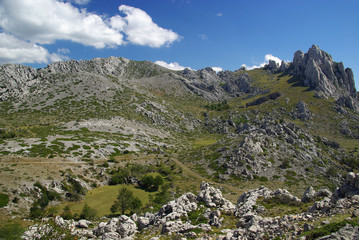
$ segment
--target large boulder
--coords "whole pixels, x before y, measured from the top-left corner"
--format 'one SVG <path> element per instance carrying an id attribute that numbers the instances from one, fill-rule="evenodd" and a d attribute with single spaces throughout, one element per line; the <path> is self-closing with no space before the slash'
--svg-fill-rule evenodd
<path id="1" fill-rule="evenodd" d="M 205 203 L 207 207 L 216 207 L 224 211 L 234 211 L 235 209 L 235 205 L 228 200 L 226 199 L 222 196 L 222 192 L 220 190 L 210 186 L 209 183 L 203 182 L 202 181 L 200 188 L 201 190 L 197 197 L 197 200 Z"/>
<path id="2" fill-rule="evenodd" d="M 158 213 L 158 216 L 165 221 L 168 220 L 173 220 L 178 219 L 183 216 L 187 216 L 187 213 L 197 209 L 197 201 L 196 196 L 192 193 L 186 193 L 180 197 L 175 200 L 168 202 L 166 205 L 162 206 Z"/>

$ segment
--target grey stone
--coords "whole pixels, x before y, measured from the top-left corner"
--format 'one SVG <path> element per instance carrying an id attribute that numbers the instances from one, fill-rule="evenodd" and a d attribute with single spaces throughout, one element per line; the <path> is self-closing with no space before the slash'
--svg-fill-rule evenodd
<path id="1" fill-rule="evenodd" d="M 310 201 L 316 196 L 316 192 L 312 186 L 311 186 L 307 188 L 304 193 L 302 198 L 302 202 L 304 202 L 305 203 Z"/>
<path id="2" fill-rule="evenodd" d="M 319 46 L 313 45 L 305 55 L 301 50 L 296 52 L 293 59 L 293 73 L 300 76 L 304 85 L 312 88 L 319 92 L 323 93 L 324 95 L 333 97 L 337 99 L 341 96 L 347 95 L 355 98 L 357 96 L 353 74 L 351 68 L 344 69 L 343 63 L 336 63 L 329 54 L 319 49 Z"/>
<path id="3" fill-rule="evenodd" d="M 88 225 L 92 223 L 91 222 L 87 220 L 81 219 L 83 220 L 79 220 L 76 224 L 75 226 L 79 228 L 88 228 Z"/>
<path id="4" fill-rule="evenodd" d="M 331 234 L 331 235 L 319 238 L 317 239 L 322 240 L 358 240 L 359 238 L 359 227 L 350 225 L 351 224 L 346 224 L 346 226 L 345 226 L 336 232 Z"/>

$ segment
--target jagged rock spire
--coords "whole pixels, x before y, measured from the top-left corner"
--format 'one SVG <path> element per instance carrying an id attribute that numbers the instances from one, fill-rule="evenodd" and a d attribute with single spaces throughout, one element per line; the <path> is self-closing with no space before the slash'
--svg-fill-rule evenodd
<path id="1" fill-rule="evenodd" d="M 344 66 L 342 62 L 338 63 L 333 61 L 332 57 L 327 53 L 319 48 L 317 45 L 313 45 L 306 54 L 299 50 L 294 54 L 293 65 L 293 73 L 300 76 L 304 85 L 310 87 L 323 94 L 337 99 L 342 96 L 348 96 L 356 98 L 357 92 L 355 86 L 353 71 L 349 68 L 344 69 Z"/>

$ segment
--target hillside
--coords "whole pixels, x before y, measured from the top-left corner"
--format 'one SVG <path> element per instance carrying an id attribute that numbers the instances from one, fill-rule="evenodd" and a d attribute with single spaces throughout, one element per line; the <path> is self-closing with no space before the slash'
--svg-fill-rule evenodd
<path id="1" fill-rule="evenodd" d="M 3 220 L 14 214 L 20 219 L 34 212 L 35 207 L 44 212 L 32 217 L 36 219 L 64 213 L 64 206 L 70 206 L 72 212 L 79 215 L 85 203 L 98 210 L 96 218 L 106 216 L 111 219 L 110 208 L 121 186 L 131 189 L 143 202 L 142 209 L 136 209 L 136 219 L 121 216 L 119 221 L 138 228 L 139 232 L 121 234 L 122 238 L 129 235 L 135 238 L 147 239 L 157 235 L 166 240 L 169 232 L 177 232 L 170 226 L 172 219 L 187 238 L 225 235 L 224 229 L 232 229 L 231 236 L 245 236 L 249 239 L 278 237 L 287 234 L 294 225 L 298 235 L 308 220 L 293 223 L 279 232 L 274 227 L 254 235 L 241 235 L 233 229 L 249 229 L 243 208 L 244 198 L 253 190 L 256 194 L 253 206 L 260 208 L 255 215 L 261 218 L 296 214 L 304 218 L 308 209 L 313 213 L 315 204 L 324 196 L 332 198 L 329 224 L 334 221 L 342 221 L 337 201 L 345 195 L 330 194 L 344 183 L 356 189 L 355 177 L 347 178 L 348 172 L 357 172 L 359 164 L 359 95 L 355 88 L 353 72 L 341 63 L 334 62 L 330 55 L 314 45 L 305 53 L 299 51 L 294 54 L 293 62 L 277 64 L 273 61 L 261 69 L 216 72 L 211 69 L 173 71 L 147 61 L 138 62 L 119 57 L 78 61 L 55 62 L 42 69 L 10 64 L 0 66 L 0 192 L 9 199 L 0 211 Z M 162 187 L 149 191 L 143 189 L 144 175 L 163 178 Z M 315 191 L 324 193 L 303 201 L 299 200 L 310 185 Z M 165 204 L 181 209 L 178 205 L 188 206 L 169 217 Z M 116 239 L 121 236 L 105 238 L 100 226 L 90 234 L 103 239 Z M 212 206 L 203 195 L 213 195 L 215 191 L 220 199 Z M 215 228 L 210 231 L 203 226 L 198 230 L 199 219 Z M 320 222 L 324 216 L 322 212 L 312 216 L 314 220 Z M 348 215 L 356 205 L 352 203 L 345 211 Z M 192 225 L 186 228 L 185 223 L 189 218 Z M 47 204 L 39 204 L 46 195 Z M 256 219 L 264 229 L 263 219 Z M 215 188 L 208 186 L 203 182 L 211 182 Z M 72 224 L 61 222 L 60 226 Z M 359 223 L 353 217 L 354 225 Z M 219 222 L 221 213 L 224 219 Z"/>

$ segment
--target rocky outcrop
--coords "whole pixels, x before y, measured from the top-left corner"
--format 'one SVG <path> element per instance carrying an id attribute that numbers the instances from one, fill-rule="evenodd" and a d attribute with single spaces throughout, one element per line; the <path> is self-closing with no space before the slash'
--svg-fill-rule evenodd
<path id="1" fill-rule="evenodd" d="M 304 101 L 300 101 L 296 104 L 296 108 L 291 114 L 294 119 L 299 119 L 303 121 L 307 121 L 312 119 L 313 115 L 310 111 L 308 107 Z"/>
<path id="2" fill-rule="evenodd" d="M 336 232 L 331 234 L 331 235 L 319 238 L 317 239 L 320 240 L 348 240 L 359 239 L 359 228 L 358 226 L 354 226 L 350 224 L 346 224 L 346 226 L 345 226 Z"/>
<path id="3" fill-rule="evenodd" d="M 137 229 L 137 226 L 133 220 L 128 217 L 124 215 L 123 215 L 118 218 L 113 218 L 111 219 L 107 222 L 103 222 L 99 223 L 99 225 L 93 229 L 93 233 L 97 236 L 102 236 L 102 240 L 104 237 L 115 236 L 119 238 L 123 238 L 128 237 L 136 233 Z"/>
<path id="4" fill-rule="evenodd" d="M 333 98 L 337 99 L 341 96 L 349 96 L 356 98 L 357 94 L 352 70 L 349 68 L 344 69 L 343 63 L 334 62 L 331 56 L 327 53 L 323 51 L 317 46 L 313 45 L 306 54 L 299 50 L 294 54 L 293 65 L 293 73 L 301 78 L 301 80 L 304 85 Z"/>
<path id="5" fill-rule="evenodd" d="M 261 187 L 244 193 L 239 197 L 235 208 L 236 227 L 229 229 L 222 229 L 224 221 L 222 215 L 233 216 L 233 212 L 226 212 L 223 207 L 228 200 L 224 199 L 220 190 L 212 187 L 207 182 L 202 182 L 200 191 L 197 197 L 191 193 L 187 193 L 163 206 L 158 213 L 146 213 L 139 217 L 135 214 L 130 217 L 124 215 L 110 219 L 106 222 L 92 223 L 86 220 L 65 220 L 60 217 L 55 217 L 54 222 L 57 226 L 82 239 L 137 239 L 136 231 L 142 231 L 141 235 L 158 233 L 157 237 L 164 235 L 172 235 L 173 238 L 182 237 L 201 239 L 211 239 L 211 235 L 215 229 L 217 239 L 225 240 L 236 239 L 273 239 L 279 236 L 286 239 L 297 239 L 305 231 L 311 231 L 314 227 L 311 222 L 330 217 L 334 214 L 341 214 L 352 213 L 353 218 L 358 216 L 359 198 L 359 174 L 349 173 L 346 181 L 334 194 L 330 199 L 331 193 L 326 189 L 322 189 L 317 192 L 311 187 L 306 190 L 302 198 L 303 202 L 308 202 L 320 196 L 324 196 L 322 200 L 317 201 L 305 212 L 274 217 L 265 217 L 261 214 L 269 210 L 260 204 L 262 200 L 273 200 L 279 204 L 301 206 L 301 200 L 294 196 L 285 189 L 278 189 L 273 191 L 265 187 Z M 49 223 L 49 219 L 43 219 L 44 224 L 37 224 L 30 226 L 23 236 L 24 239 L 38 239 L 51 236 L 57 231 L 54 225 Z M 338 231 L 319 239 L 356 239 L 359 235 L 359 227 L 348 224 Z M 194 207 L 202 203 L 212 208 L 204 211 L 200 211 L 208 222 L 196 224 L 186 217 L 188 213 L 200 210 Z M 169 217 L 170 214 L 181 216 L 180 218 Z M 175 210 L 183 213 L 173 214 Z M 200 208 L 206 208 L 203 204 Z M 323 222 L 324 225 L 331 222 Z M 91 229 L 92 224 L 96 226 Z"/>
<path id="6" fill-rule="evenodd" d="M 356 103 L 355 99 L 351 96 L 345 95 L 347 96 L 341 96 L 337 99 L 336 104 L 338 104 L 340 106 L 346 107 L 350 109 L 358 111 L 358 105 Z"/>
<path id="7" fill-rule="evenodd" d="M 36 80 L 38 73 L 36 69 L 29 67 L 21 65 L 13 64 L 7 64 L 5 65 L 0 65 L 0 101 L 10 100 L 14 98 L 17 99 L 23 99 L 26 95 L 30 93 L 30 90 L 33 85 L 37 83 L 38 80 Z"/>
<path id="8" fill-rule="evenodd" d="M 233 212 L 235 208 L 235 205 L 228 200 L 226 199 L 222 196 L 222 192 L 220 190 L 210 186 L 209 183 L 203 182 L 202 181 L 200 188 L 201 190 L 197 197 L 197 200 L 205 203 L 207 207 L 215 207 L 222 211 Z"/>
<path id="9" fill-rule="evenodd" d="M 157 219 L 158 218 L 162 219 L 159 221 L 162 223 L 171 220 L 179 219 L 180 217 L 187 216 L 187 213 L 196 210 L 198 206 L 196 196 L 192 193 L 186 193 L 180 197 L 175 200 L 168 202 L 166 205 L 162 206 L 157 215 Z"/>

